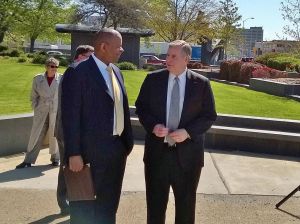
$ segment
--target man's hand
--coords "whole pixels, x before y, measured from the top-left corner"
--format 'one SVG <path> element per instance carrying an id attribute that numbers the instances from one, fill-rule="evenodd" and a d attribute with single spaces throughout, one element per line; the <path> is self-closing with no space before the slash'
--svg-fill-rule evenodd
<path id="1" fill-rule="evenodd" d="M 175 130 L 176 131 L 170 133 L 169 135 L 175 142 L 180 143 L 184 141 L 188 138 L 189 138 L 189 135 L 185 129 L 179 129 Z"/>
<path id="2" fill-rule="evenodd" d="M 70 170 L 74 172 L 78 172 L 82 170 L 83 168 L 83 161 L 81 156 L 71 156 L 69 159 L 69 166 Z"/>
<path id="3" fill-rule="evenodd" d="M 155 126 L 153 130 L 153 133 L 158 137 L 164 137 L 168 135 L 169 129 L 167 128 L 162 124 L 159 124 L 155 125 Z"/>

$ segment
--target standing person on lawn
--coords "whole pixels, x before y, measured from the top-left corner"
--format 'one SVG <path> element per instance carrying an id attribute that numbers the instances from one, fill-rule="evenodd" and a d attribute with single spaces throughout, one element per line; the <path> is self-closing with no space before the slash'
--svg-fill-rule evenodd
<path id="1" fill-rule="evenodd" d="M 49 133 L 49 152 L 51 155 L 50 161 L 52 166 L 59 166 L 59 158 L 58 145 L 55 137 L 54 136 L 54 129 L 56 118 L 57 109 L 58 101 L 58 88 L 60 80 L 62 75 L 56 72 L 59 65 L 59 61 L 52 57 L 51 57 L 46 60 L 45 64 L 46 72 L 38 75 L 34 77 L 32 85 L 31 98 L 32 103 L 32 107 L 34 111 L 33 122 L 32 128 L 26 154 L 24 161 L 20 164 L 16 166 L 16 170 L 17 169 L 28 167 L 35 163 L 41 148 L 43 141 L 46 136 L 47 132 Z"/>

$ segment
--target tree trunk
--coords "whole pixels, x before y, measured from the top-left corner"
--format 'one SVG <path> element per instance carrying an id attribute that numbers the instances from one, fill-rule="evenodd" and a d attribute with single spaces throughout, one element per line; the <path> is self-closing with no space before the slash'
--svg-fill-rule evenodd
<path id="1" fill-rule="evenodd" d="M 2 43 L 4 39 L 4 36 L 5 32 L 1 31 L 0 32 L 0 43 Z"/>
<path id="2" fill-rule="evenodd" d="M 5 33 L 8 29 L 8 27 L 6 26 L 2 26 L 0 29 L 0 43 L 2 43 L 4 39 Z"/>
<path id="3" fill-rule="evenodd" d="M 34 48 L 34 45 L 36 38 L 31 37 L 30 40 L 30 52 L 33 52 Z"/>

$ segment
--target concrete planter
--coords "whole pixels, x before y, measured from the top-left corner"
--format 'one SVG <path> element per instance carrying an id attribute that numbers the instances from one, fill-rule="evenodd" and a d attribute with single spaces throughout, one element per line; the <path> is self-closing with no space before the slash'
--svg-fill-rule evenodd
<path id="1" fill-rule="evenodd" d="M 275 119 L 255 117 L 219 114 L 217 120 L 212 128 L 207 133 L 205 142 L 205 146 L 209 148 L 213 148 L 221 150 L 240 150 L 252 152 L 273 154 L 295 156 L 300 156 L 300 121 L 292 120 Z M 32 118 L 33 114 L 18 114 L 20 115 L 6 116 L 0 116 L 0 156 L 10 155 L 26 151 L 32 124 Z M 145 131 L 135 114 L 135 108 L 131 106 L 130 111 L 134 137 L 137 140 L 144 140 L 145 135 Z"/>
<path id="2" fill-rule="evenodd" d="M 257 78 L 251 78 L 250 81 L 250 89 L 263 92 L 274 95 L 280 96 L 299 95 L 300 95 L 300 85 L 298 84 L 289 84 L 281 83 L 263 79 Z"/>

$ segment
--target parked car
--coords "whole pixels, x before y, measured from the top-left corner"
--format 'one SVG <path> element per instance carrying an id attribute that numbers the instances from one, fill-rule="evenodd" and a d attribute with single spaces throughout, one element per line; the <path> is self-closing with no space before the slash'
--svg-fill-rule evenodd
<path id="1" fill-rule="evenodd" d="M 241 61 L 246 62 L 253 62 L 254 60 L 254 58 L 252 57 L 243 57 L 242 56 Z"/>
<path id="2" fill-rule="evenodd" d="M 166 65 L 166 60 L 160 59 L 157 57 L 153 55 L 143 55 L 140 57 L 146 60 L 146 64 L 157 65 Z"/>
<path id="3" fill-rule="evenodd" d="M 62 52 L 58 51 L 48 51 L 45 53 L 49 56 L 60 56 L 64 55 Z"/>

